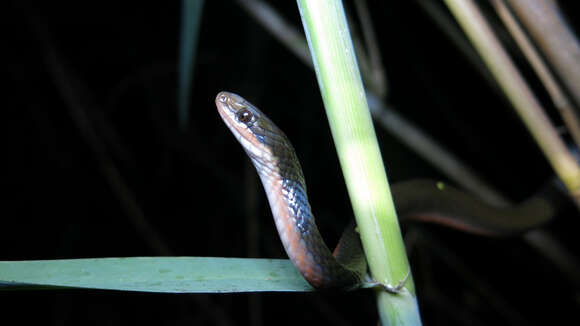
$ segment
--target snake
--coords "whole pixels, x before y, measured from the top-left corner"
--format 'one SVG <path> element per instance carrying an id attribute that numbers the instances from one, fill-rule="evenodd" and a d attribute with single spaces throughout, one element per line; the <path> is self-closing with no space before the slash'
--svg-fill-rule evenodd
<path id="1" fill-rule="evenodd" d="M 316 289 L 357 289 L 373 283 L 368 274 L 364 252 L 353 219 L 347 226 L 334 252 L 327 247 L 317 227 L 308 199 L 304 175 L 295 151 L 287 136 L 262 111 L 239 95 L 223 91 L 216 96 L 215 102 L 219 115 L 241 145 L 256 169 L 266 194 L 280 239 L 289 258 L 307 282 Z M 436 223 L 476 234 L 492 236 L 514 235 L 540 226 L 551 220 L 558 213 L 557 196 L 553 186 L 547 187 L 521 204 L 500 208 L 489 205 L 445 183 L 424 179 L 397 182 L 390 187 L 399 220 Z M 383 284 L 384 289 L 395 293 L 405 281 L 395 287 Z"/>

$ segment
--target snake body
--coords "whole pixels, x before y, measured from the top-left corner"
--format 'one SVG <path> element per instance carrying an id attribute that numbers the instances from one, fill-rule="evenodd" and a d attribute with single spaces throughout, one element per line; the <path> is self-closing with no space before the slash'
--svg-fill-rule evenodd
<path id="1" fill-rule="evenodd" d="M 216 98 L 216 105 L 220 115 L 250 158 L 260 178 L 266 193 L 280 238 L 290 259 L 304 277 L 314 288 L 321 289 L 335 288 L 348 289 L 356 288 L 363 283 L 366 273 L 366 262 L 360 242 L 352 224 L 346 230 L 333 254 L 326 246 L 316 226 L 307 195 L 303 172 L 292 145 L 284 133 L 264 114 L 260 110 L 240 96 L 229 92 L 220 92 Z M 547 196 L 536 196 L 520 205 L 503 209 L 492 207 L 451 187 L 429 180 L 415 180 L 396 184 L 392 189 L 395 204 L 400 219 L 439 223 L 470 232 L 489 235 L 502 235 L 516 233 L 541 225 L 553 217 L 557 209 Z"/>

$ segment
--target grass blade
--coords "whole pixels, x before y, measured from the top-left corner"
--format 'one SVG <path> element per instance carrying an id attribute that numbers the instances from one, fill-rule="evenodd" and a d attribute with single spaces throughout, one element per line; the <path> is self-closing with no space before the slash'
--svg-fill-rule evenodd
<path id="1" fill-rule="evenodd" d="M 128 258 L 110 258 L 22 261 L 8 261 L 0 262 L 0 289 L 7 290 L 55 287 L 167 293 L 220 293 L 243 292 L 293 292 L 312 291 L 312 289 L 296 270 L 289 260 L 198 257 L 132 257 Z"/>

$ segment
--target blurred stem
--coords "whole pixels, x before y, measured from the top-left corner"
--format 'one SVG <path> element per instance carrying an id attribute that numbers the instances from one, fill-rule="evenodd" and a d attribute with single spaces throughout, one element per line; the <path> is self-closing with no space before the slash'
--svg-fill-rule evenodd
<path id="1" fill-rule="evenodd" d="M 303 35 L 293 26 L 283 19 L 269 4 L 264 1 L 258 0 L 238 0 L 238 2 L 242 8 L 246 10 L 254 19 L 267 28 L 266 28 L 269 32 L 307 65 L 312 67 L 311 57 Z"/>
<path id="2" fill-rule="evenodd" d="M 476 48 L 524 123 L 542 150 L 558 176 L 563 182 L 579 208 L 580 208 L 580 168 L 560 138 L 538 102 L 513 63 L 497 39 L 472 0 L 444 0 Z"/>
<path id="3" fill-rule="evenodd" d="M 580 146 L 580 121 L 576 113 L 573 108 L 572 104 L 561 88 L 537 51 L 510 11 L 502 0 L 491 0 L 496 11 L 528 60 L 545 87 L 554 104 L 558 110 L 572 137 L 577 146 Z"/>
<path id="4" fill-rule="evenodd" d="M 367 5 L 366 0 L 353 1 L 358 15 L 362 32 L 368 52 L 369 70 L 369 74 L 368 79 L 373 81 L 369 86 L 382 100 L 387 96 L 388 88 L 388 83 L 385 70 L 382 62 L 382 58 L 375 32 L 373 27 L 371 15 Z"/>
<path id="5" fill-rule="evenodd" d="M 341 0 L 319 1 L 297 0 L 331 130 L 343 172 L 365 252 L 373 278 L 382 283 L 396 285 L 409 273 L 409 267 L 385 171 L 374 130 L 354 52 Z M 380 315 L 384 325 L 414 325 L 421 324 L 412 277 L 410 276 L 401 293 L 394 296 L 383 291 L 377 291 Z"/>
<path id="6" fill-rule="evenodd" d="M 539 48 L 550 63 L 576 102 L 577 107 L 580 106 L 580 44 L 572 29 L 568 25 L 558 6 L 557 2 L 553 0 L 508 0 L 509 4 L 521 21 L 530 35 L 534 40 Z"/>
<path id="7" fill-rule="evenodd" d="M 187 129 L 189 121 L 189 101 L 192 85 L 196 50 L 198 41 L 203 8 L 204 0 L 182 0 L 182 13 L 181 30 L 179 48 L 179 63 L 178 72 L 179 76 L 178 97 L 178 120 L 180 129 L 184 131 Z"/>

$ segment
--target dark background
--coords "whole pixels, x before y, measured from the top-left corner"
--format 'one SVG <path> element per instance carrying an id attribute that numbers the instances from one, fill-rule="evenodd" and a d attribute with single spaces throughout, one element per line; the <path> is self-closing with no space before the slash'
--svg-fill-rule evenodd
<path id="1" fill-rule="evenodd" d="M 309 196 L 322 233 L 330 244 L 334 244 L 352 213 L 324 113 L 315 75 L 233 1 L 205 1 L 191 97 L 190 128 L 181 133 L 176 118 L 177 64 L 181 13 L 180 2 L 155 3 L 97 2 L 11 2 L 0 12 L 3 44 L 0 59 L 4 119 L 0 119 L 4 133 L 2 149 L 3 211 L 0 227 L 0 260 L 12 260 L 169 255 L 173 256 L 286 257 L 273 226 L 265 197 L 248 159 L 215 112 L 214 97 L 221 89 L 239 93 L 262 109 L 288 134 L 299 154 L 309 187 Z M 414 1 L 369 2 L 390 85 L 388 103 L 469 164 L 490 183 L 516 202 L 529 196 L 553 175 L 550 167 L 510 106 L 473 68 Z M 408 227 L 415 241 L 410 257 L 425 325 L 446 324 L 494 325 L 543 324 L 562 317 L 571 324 L 578 323 L 578 279 L 572 280 L 520 238 L 489 239 L 431 225 Z M 371 293 L 175 295 L 93 291 L 60 291 L 0 292 L 2 319 L 49 324 L 217 324 L 221 325 L 323 323 L 340 325 L 377 323 L 376 306 Z M 446 178 L 376 125 L 390 182 L 422 177 Z M 570 208 L 546 228 L 568 248 L 575 244 L 578 214 Z M 275 7 L 302 31 L 296 3 L 291 0 Z M 153 232 L 137 227 L 135 220 L 147 220 Z M 556 116 L 544 92 L 538 95 Z M 539 86 L 524 64 L 535 88 Z"/>

